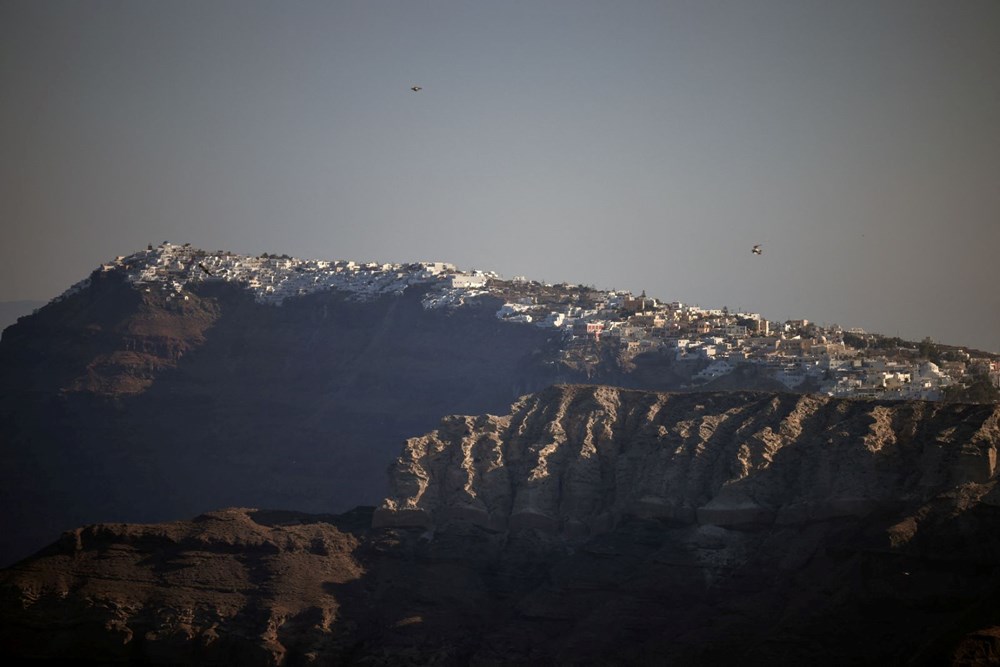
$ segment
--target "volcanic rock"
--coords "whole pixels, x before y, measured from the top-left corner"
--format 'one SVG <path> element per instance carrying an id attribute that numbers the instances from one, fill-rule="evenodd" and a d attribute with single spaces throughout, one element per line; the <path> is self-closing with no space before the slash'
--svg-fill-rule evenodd
<path id="1" fill-rule="evenodd" d="M 497 530 L 531 527 L 584 536 L 607 531 L 625 515 L 677 523 L 733 528 L 760 525 L 793 525 L 842 517 L 861 517 L 899 503 L 917 502 L 952 489 L 991 481 L 996 470 L 1000 407 L 930 403 L 883 403 L 791 394 L 668 394 L 592 386 L 559 386 L 520 399 L 506 416 L 448 417 L 429 435 L 410 439 L 389 473 L 393 492 L 376 513 L 376 524 L 433 528 L 464 520 Z"/>

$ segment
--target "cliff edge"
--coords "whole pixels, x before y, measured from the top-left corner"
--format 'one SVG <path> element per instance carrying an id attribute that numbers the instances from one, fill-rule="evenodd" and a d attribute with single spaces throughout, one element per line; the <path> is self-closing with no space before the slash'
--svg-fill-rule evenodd
<path id="1" fill-rule="evenodd" d="M 392 492 L 375 514 L 376 525 L 444 527 L 455 521 L 471 522 L 497 531 L 533 527 L 580 538 L 608 531 L 625 516 L 648 518 L 684 525 L 743 526 L 793 525 L 839 517 L 862 517 L 873 512 L 926 501 L 942 493 L 975 488 L 994 479 L 1000 442 L 1000 406 L 846 400 L 811 395 L 746 393 L 680 394 L 634 391 L 602 386 L 557 386 L 518 400 L 508 416 L 448 416 L 434 432 L 407 441 L 403 453 L 390 468 Z"/>

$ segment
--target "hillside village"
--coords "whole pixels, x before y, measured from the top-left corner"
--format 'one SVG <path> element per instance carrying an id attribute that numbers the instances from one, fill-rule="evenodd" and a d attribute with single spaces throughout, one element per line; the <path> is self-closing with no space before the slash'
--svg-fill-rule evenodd
<path id="1" fill-rule="evenodd" d="M 304 260 L 281 255 L 244 256 L 225 251 L 209 252 L 186 245 L 164 243 L 127 256 L 119 256 L 98 268 L 99 272 L 123 271 L 126 281 L 147 291 L 157 289 L 166 293 L 167 298 L 185 299 L 184 291 L 193 284 L 217 282 L 237 283 L 252 293 L 258 302 L 279 305 L 287 298 L 333 289 L 347 292 L 352 298 L 364 301 L 387 295 L 400 295 L 408 286 L 424 284 L 436 287 L 424 302 L 425 307 L 436 308 L 460 305 L 466 300 L 487 293 L 484 288 L 488 280 L 500 277 L 492 273 L 458 271 L 454 265 L 441 262 L 423 262 L 404 264 L 344 261 Z M 54 300 L 64 299 L 86 287 L 90 281 L 89 277 L 72 286 Z"/>
<path id="2" fill-rule="evenodd" d="M 807 320 L 771 321 L 757 313 L 705 308 L 618 291 L 605 291 L 579 285 L 553 285 L 521 278 L 506 280 L 494 272 L 464 271 L 444 262 L 390 263 L 304 260 L 282 255 L 244 256 L 222 251 L 211 252 L 166 242 L 101 265 L 99 272 L 119 271 L 138 289 L 163 291 L 168 299 L 185 299 L 192 284 L 222 281 L 243 285 L 259 302 L 280 305 L 285 299 L 331 289 L 347 292 L 350 299 L 369 300 L 388 295 L 399 295 L 412 285 L 424 286 L 423 306 L 429 309 L 454 308 L 487 295 L 503 300 L 495 316 L 509 324 L 551 329 L 559 341 L 560 362 L 570 365 L 613 355 L 624 367 L 641 355 L 656 355 L 690 378 L 689 387 L 709 385 L 741 369 L 774 379 L 789 390 L 843 397 L 940 400 L 952 398 L 994 399 L 1000 386 L 1000 356 L 925 341 L 918 344 L 832 325 L 823 327 Z M 88 285 L 89 277 L 55 299 L 64 299 Z"/>
<path id="3" fill-rule="evenodd" d="M 937 344 L 927 340 L 917 344 L 833 325 L 823 327 L 807 320 L 771 321 L 756 313 L 703 308 L 678 302 L 662 303 L 654 298 L 622 292 L 605 292 L 563 285 L 556 288 L 569 298 L 522 296 L 505 303 L 496 314 L 501 319 L 563 329 L 563 355 L 566 360 L 588 355 L 596 360 L 602 352 L 615 351 L 625 363 L 641 354 L 661 355 L 691 376 L 690 387 L 705 386 L 744 367 L 780 382 L 788 390 L 847 397 L 938 400 L 965 395 L 971 384 L 982 381 L 994 389 L 1000 385 L 1000 360 L 996 355 Z"/>

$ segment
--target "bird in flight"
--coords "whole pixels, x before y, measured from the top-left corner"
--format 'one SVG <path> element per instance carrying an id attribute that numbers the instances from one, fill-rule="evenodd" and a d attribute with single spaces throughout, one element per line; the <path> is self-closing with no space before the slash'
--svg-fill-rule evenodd
<path id="1" fill-rule="evenodd" d="M 752 253 L 755 255 L 761 255 L 762 253 L 762 249 L 760 245 L 759 244 L 755 244 L 752 248 Z"/>
<path id="2" fill-rule="evenodd" d="M 422 88 L 421 86 L 415 85 L 416 86 L 412 86 L 411 89 L 414 92 L 418 92 L 423 89 Z"/>

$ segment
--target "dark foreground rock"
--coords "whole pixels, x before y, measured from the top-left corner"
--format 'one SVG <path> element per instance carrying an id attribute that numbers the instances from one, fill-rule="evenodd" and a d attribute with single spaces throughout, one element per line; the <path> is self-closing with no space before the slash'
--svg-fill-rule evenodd
<path id="1" fill-rule="evenodd" d="M 519 401 L 507 417 L 447 418 L 436 432 L 411 440 L 392 472 L 394 493 L 381 507 L 333 516 L 229 508 L 188 521 L 154 525 L 101 524 L 66 533 L 56 545 L 0 573 L 0 651 L 17 659 L 56 663 L 251 664 L 388 664 L 973 665 L 996 664 L 1000 649 L 1000 491 L 996 487 L 997 407 L 894 404 L 758 394 L 670 395 L 586 387 L 559 387 Z"/>
<path id="2" fill-rule="evenodd" d="M 895 516 L 864 522 L 854 519 L 830 520 L 796 528 L 736 531 L 710 526 L 670 526 L 656 520 L 629 518 L 598 538 L 572 543 L 532 528 L 501 536 L 470 525 L 432 536 L 412 528 L 364 529 L 362 511 L 336 517 L 230 509 L 204 515 L 191 521 L 154 525 L 98 525 L 69 533 L 57 544 L 0 576 L 0 648 L 7 657 L 56 664 L 120 663 L 268 665 L 327 664 L 822 664 L 995 664 L 998 645 L 997 560 L 969 553 L 969 534 L 1000 529 L 996 514 L 980 505 L 952 517 L 956 506 L 931 512 L 935 528 L 908 549 L 887 546 Z"/>

